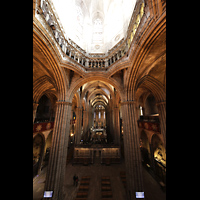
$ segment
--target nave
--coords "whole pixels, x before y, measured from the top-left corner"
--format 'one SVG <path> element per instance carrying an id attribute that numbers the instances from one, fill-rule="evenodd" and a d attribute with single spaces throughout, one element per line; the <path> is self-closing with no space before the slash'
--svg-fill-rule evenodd
<path id="1" fill-rule="evenodd" d="M 115 199 L 136 200 L 138 192 L 146 194 L 143 199 L 162 200 L 166 198 L 156 194 L 157 189 L 166 185 L 166 0 L 135 0 L 135 6 L 131 5 L 130 1 L 126 0 L 117 1 L 109 0 L 102 1 L 96 0 L 73 0 L 69 1 L 63 0 L 58 1 L 48 0 L 33 0 L 33 167 L 34 199 L 37 192 L 42 193 L 37 197 L 41 199 L 45 191 L 52 192 L 53 196 L 49 198 L 44 197 L 43 199 L 61 200 L 68 199 L 67 195 L 71 194 L 73 199 L 83 197 L 89 199 L 95 199 L 103 197 Z M 77 32 L 78 27 L 88 31 L 87 20 L 93 21 L 93 44 L 96 50 L 79 46 L 81 37 L 72 38 L 70 33 Z M 68 18 L 64 17 L 62 23 L 66 22 L 66 26 L 62 27 L 59 8 L 63 8 L 65 13 L 70 14 L 66 12 L 64 4 L 68 6 L 73 14 Z M 152 176 L 159 176 L 158 187 L 150 181 L 152 177 L 146 178 L 144 166 L 151 171 Z M 102 38 L 107 38 L 101 45 L 97 44 L 96 29 L 97 21 L 102 28 L 98 33 L 102 33 Z M 106 27 L 109 23 L 123 27 L 121 34 L 115 28 L 107 34 Z M 74 172 L 79 176 L 80 184 L 72 190 Z M 35 185 L 45 170 L 44 178 L 38 183 L 43 185 L 35 190 Z M 89 186 L 81 186 L 81 181 L 86 181 L 84 178 L 89 176 Z M 78 190 L 89 187 L 87 195 L 78 193 Z M 114 16 L 118 16 L 121 23 L 116 23 L 116 18 L 110 18 L 110 13 Z M 129 17 L 125 20 L 127 12 L 131 11 Z M 108 183 L 108 187 L 104 185 L 104 177 Z M 115 38 L 108 37 L 111 33 Z M 125 6 L 122 10 L 121 2 Z M 83 42 L 88 43 L 83 37 Z M 123 195 L 126 187 L 126 195 Z M 92 194 L 98 194 L 95 198 Z M 69 147 L 74 144 L 74 148 Z"/>

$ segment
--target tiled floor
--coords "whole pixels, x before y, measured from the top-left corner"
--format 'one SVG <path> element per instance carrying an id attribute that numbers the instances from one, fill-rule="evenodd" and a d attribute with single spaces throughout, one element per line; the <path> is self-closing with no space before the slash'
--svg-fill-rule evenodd
<path id="1" fill-rule="evenodd" d="M 74 200 L 76 196 L 79 186 L 80 182 L 77 187 L 73 185 L 73 176 L 74 174 L 78 175 L 80 181 L 82 176 L 91 176 L 88 195 L 88 200 L 101 200 L 101 176 L 110 176 L 111 186 L 114 200 L 126 200 L 126 196 L 124 187 L 120 178 L 120 171 L 125 171 L 125 165 L 123 161 L 121 164 L 115 164 L 108 166 L 102 165 L 97 162 L 95 164 L 87 166 L 80 165 L 72 165 L 70 162 L 66 167 L 64 187 L 65 200 Z M 143 168 L 144 185 L 145 195 L 145 200 L 166 200 L 166 195 L 161 189 L 159 185 L 149 173 Z M 46 172 L 46 168 L 44 168 L 40 175 L 34 180 L 33 185 L 33 200 L 41 200 L 43 194 L 44 184 Z"/>

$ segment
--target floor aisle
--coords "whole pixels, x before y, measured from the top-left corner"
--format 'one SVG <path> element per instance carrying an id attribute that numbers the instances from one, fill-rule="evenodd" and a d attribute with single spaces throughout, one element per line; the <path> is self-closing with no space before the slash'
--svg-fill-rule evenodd
<path id="1" fill-rule="evenodd" d="M 79 179 L 80 180 L 82 176 L 91 176 L 89 187 L 88 197 L 87 200 L 101 200 L 101 176 L 110 176 L 111 185 L 113 196 L 113 200 L 126 200 L 125 190 L 120 177 L 120 171 L 125 171 L 125 166 L 124 162 L 120 164 L 115 164 L 108 166 L 102 165 L 97 163 L 93 165 L 84 166 L 82 165 L 73 165 L 72 167 L 71 161 L 66 167 L 65 179 L 64 186 L 64 192 L 65 196 L 64 200 L 74 200 L 77 194 L 80 182 L 77 187 L 73 185 L 73 176 L 74 174 L 78 175 Z M 161 189 L 159 185 L 151 175 L 143 168 L 144 185 L 145 193 L 145 200 L 166 200 L 166 195 Z M 46 166 L 41 173 L 33 182 L 33 200 L 41 200 L 42 196 L 43 196 L 44 184 L 46 173 Z"/>

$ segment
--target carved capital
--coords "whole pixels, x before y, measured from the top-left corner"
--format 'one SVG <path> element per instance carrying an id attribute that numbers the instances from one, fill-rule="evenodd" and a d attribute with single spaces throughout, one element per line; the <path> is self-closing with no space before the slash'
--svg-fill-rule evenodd
<path id="1" fill-rule="evenodd" d="M 56 104 L 59 105 L 59 104 L 68 105 L 72 106 L 72 103 L 65 101 L 57 101 Z"/>
<path id="2" fill-rule="evenodd" d="M 121 102 L 121 105 L 130 104 L 136 104 L 136 101 L 134 100 L 132 101 L 127 101 Z"/>

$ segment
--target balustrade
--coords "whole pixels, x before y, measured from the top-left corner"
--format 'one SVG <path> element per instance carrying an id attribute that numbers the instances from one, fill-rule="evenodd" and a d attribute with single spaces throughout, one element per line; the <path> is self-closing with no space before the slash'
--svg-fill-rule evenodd
<path id="1" fill-rule="evenodd" d="M 94 54 L 90 54 L 93 56 L 89 56 L 89 54 L 69 38 L 67 40 L 64 36 L 61 26 L 58 21 L 52 8 L 51 2 L 47 0 L 41 0 L 40 9 L 41 7 L 43 17 L 45 21 L 46 21 L 52 31 L 56 41 L 61 48 L 62 52 L 69 57 L 82 66 L 91 69 L 99 68 L 100 69 L 106 68 L 110 66 L 116 62 L 120 59 L 126 54 L 130 47 L 144 13 L 144 0 L 140 0 L 137 2 L 128 27 L 127 34 L 126 38 L 124 38 L 117 44 L 111 49 L 109 50 L 107 54 L 102 54 L 104 55 L 99 54 L 95 56 Z"/>

